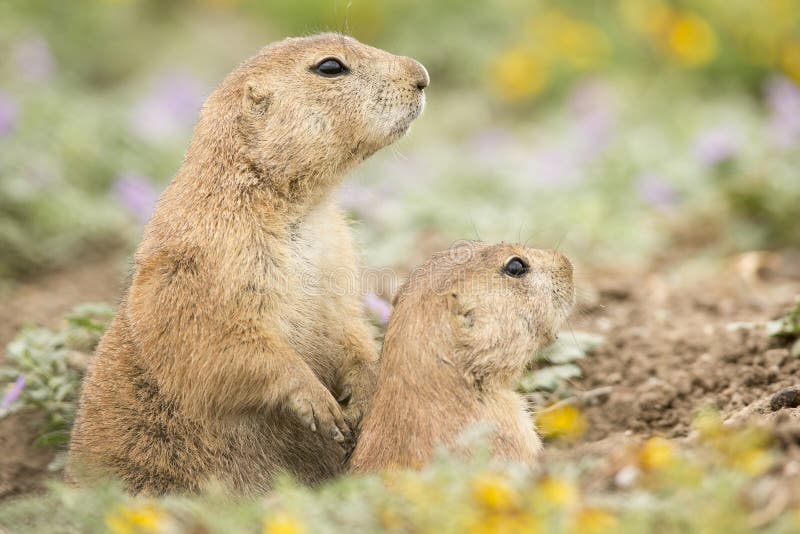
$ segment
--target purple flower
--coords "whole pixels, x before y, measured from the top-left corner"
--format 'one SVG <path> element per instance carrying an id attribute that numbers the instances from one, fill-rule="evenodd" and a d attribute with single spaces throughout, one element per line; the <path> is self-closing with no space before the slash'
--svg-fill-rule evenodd
<path id="1" fill-rule="evenodd" d="M 51 79 L 55 71 L 55 61 L 50 49 L 45 39 L 38 35 L 33 35 L 22 40 L 15 45 L 12 51 L 12 55 L 18 71 L 24 77 L 33 81 L 42 82 Z"/>
<path id="2" fill-rule="evenodd" d="M 667 208 L 675 206 L 679 200 L 678 194 L 672 186 L 663 180 L 660 176 L 650 173 L 645 173 L 638 177 L 635 183 L 635 188 L 637 193 L 641 200 L 650 205 L 659 208 Z"/>
<path id="3" fill-rule="evenodd" d="M 385 325 L 388 323 L 391 311 L 391 305 L 374 293 L 369 293 L 364 297 L 364 302 L 367 308 L 378 320 L 380 324 Z"/>
<path id="4" fill-rule="evenodd" d="M 551 141 L 528 154 L 523 163 L 523 174 L 533 176 L 538 185 L 546 187 L 571 187 L 580 183 L 587 176 L 586 167 L 606 149 L 612 140 L 617 121 L 615 104 L 608 88 L 600 82 L 590 81 L 578 85 L 568 99 L 568 105 L 572 115 L 570 123 L 571 127 L 567 134 Z"/>
<path id="5" fill-rule="evenodd" d="M 148 178 L 135 173 L 129 172 L 120 175 L 117 179 L 113 187 L 113 193 L 122 205 L 127 209 L 142 223 L 146 222 L 152 213 L 158 198 L 158 193 Z"/>
<path id="6" fill-rule="evenodd" d="M 589 81 L 578 85 L 571 95 L 569 101 L 569 106 L 576 120 L 575 126 L 580 142 L 579 156 L 585 161 L 589 161 L 605 149 L 610 142 L 616 125 L 616 113 L 615 104 L 611 94 L 607 87 L 598 81 Z"/>
<path id="7" fill-rule="evenodd" d="M 797 116 L 800 112 L 800 88 L 790 80 L 783 77 L 778 77 L 769 80 L 766 90 L 766 97 L 767 103 L 770 109 L 777 114 Z"/>
<path id="8" fill-rule="evenodd" d="M 767 126 L 769 136 L 778 147 L 789 148 L 800 144 L 800 88 L 791 81 L 782 77 L 770 79 L 766 88 L 766 102 L 770 112 L 770 116 Z"/>
<path id="9" fill-rule="evenodd" d="M 0 409 L 8 409 L 20 396 L 24 388 L 26 380 L 26 375 L 21 373 L 0 401 Z"/>
<path id="10" fill-rule="evenodd" d="M 8 95 L 4 93 L 0 93 L 0 138 L 9 135 L 14 129 L 17 123 L 19 111 L 15 101 Z"/>
<path id="11" fill-rule="evenodd" d="M 153 89 L 149 95 L 136 106 L 131 121 L 131 127 L 136 134 L 146 139 L 157 141 L 168 139 L 186 131 L 194 122 L 203 101 L 205 89 L 198 80 L 185 74 L 168 74 L 157 80 Z"/>
<path id="12" fill-rule="evenodd" d="M 718 128 L 703 132 L 697 137 L 694 143 L 694 153 L 696 158 L 701 162 L 709 166 L 715 166 L 720 164 L 733 158 L 739 150 L 739 141 L 729 128 Z"/>

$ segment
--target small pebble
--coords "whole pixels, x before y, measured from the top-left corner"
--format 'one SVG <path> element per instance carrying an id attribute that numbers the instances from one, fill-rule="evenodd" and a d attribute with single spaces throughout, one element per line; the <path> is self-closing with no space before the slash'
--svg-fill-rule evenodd
<path id="1" fill-rule="evenodd" d="M 792 386 L 794 387 L 787 388 L 779 392 L 772 397 L 770 401 L 770 407 L 772 411 L 777 411 L 783 408 L 794 408 L 800 406 L 800 386 Z"/>

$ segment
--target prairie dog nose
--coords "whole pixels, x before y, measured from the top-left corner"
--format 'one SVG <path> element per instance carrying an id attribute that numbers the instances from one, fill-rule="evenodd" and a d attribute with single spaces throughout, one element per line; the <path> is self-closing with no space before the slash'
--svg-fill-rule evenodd
<path id="1" fill-rule="evenodd" d="M 553 251 L 557 265 L 558 265 L 571 276 L 573 273 L 573 266 L 570 260 L 563 254 L 557 251 Z"/>
<path id="2" fill-rule="evenodd" d="M 424 90 L 428 86 L 430 81 L 428 72 L 422 64 L 415 60 L 410 58 L 406 58 L 409 64 L 410 77 L 416 88 L 420 90 Z"/>
<path id="3" fill-rule="evenodd" d="M 553 271 L 559 271 L 561 274 L 571 278 L 573 273 L 573 266 L 570 260 L 563 254 L 557 250 L 547 249 L 540 250 L 533 250 L 531 256 L 537 258 L 537 262 L 543 269 Z"/>

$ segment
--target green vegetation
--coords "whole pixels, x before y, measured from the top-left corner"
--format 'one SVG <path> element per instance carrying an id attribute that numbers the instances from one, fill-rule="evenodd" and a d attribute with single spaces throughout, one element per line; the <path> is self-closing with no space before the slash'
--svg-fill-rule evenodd
<path id="1" fill-rule="evenodd" d="M 43 415 L 41 433 L 34 445 L 43 446 L 64 447 L 68 441 L 81 381 L 92 352 L 113 314 L 109 307 L 101 305 L 82 305 L 65 317 L 65 325 L 56 331 L 40 328 L 25 328 L 7 348 L 5 358 L 6 366 L 0 367 L 0 391 L 6 392 L 0 403 L 0 419 L 20 410 L 34 411 Z"/>
<path id="2" fill-rule="evenodd" d="M 795 306 L 787 312 L 785 316 L 767 324 L 767 329 L 770 335 L 779 338 L 792 342 L 791 352 L 792 356 L 800 358 L 800 298 L 798 298 Z"/>
<path id="3" fill-rule="evenodd" d="M 116 534 L 181 532 L 295 534 L 306 532 L 404 532 L 536 533 L 751 532 L 790 533 L 800 528 L 800 511 L 775 509 L 779 479 L 770 469 L 776 452 L 767 435 L 757 429 L 734 429 L 722 424 L 714 414 L 703 414 L 696 420 L 697 443 L 681 448 L 659 437 L 623 452 L 625 460 L 604 476 L 610 492 L 585 487 L 585 479 L 597 473 L 590 458 L 582 465 L 552 464 L 533 476 L 519 468 L 492 466 L 482 456 L 468 463 L 443 456 L 423 472 L 394 472 L 378 476 L 345 477 L 317 489 L 302 488 L 285 479 L 266 500 L 230 500 L 214 489 L 199 497 L 129 498 L 113 487 L 77 491 L 56 485 L 46 496 L 29 497 L 0 507 L 0 528 L 9 527 L 15 532 L 110 532 Z"/>

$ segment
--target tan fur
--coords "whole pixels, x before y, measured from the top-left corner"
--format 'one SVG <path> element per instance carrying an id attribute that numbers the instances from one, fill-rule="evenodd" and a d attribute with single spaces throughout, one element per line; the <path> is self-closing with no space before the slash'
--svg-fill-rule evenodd
<path id="1" fill-rule="evenodd" d="M 470 242 L 438 254 L 415 270 L 398 292 L 382 350 L 377 392 L 363 424 L 359 440 L 350 462 L 350 469 L 355 472 L 369 472 L 398 467 L 422 467 L 439 445 L 467 453 L 459 443 L 459 437 L 471 427 L 484 426 L 492 452 L 497 457 L 533 465 L 541 450 L 541 444 L 522 397 L 514 391 L 515 385 L 535 351 L 551 343 L 574 301 L 571 264 L 559 252 L 529 249 L 516 245 Z M 515 256 L 526 259 L 531 270 L 522 278 L 513 278 L 501 271 L 507 260 Z"/>
<path id="2" fill-rule="evenodd" d="M 423 108 L 427 73 L 418 62 L 369 47 L 343 35 L 327 34 L 272 43 L 232 72 L 206 100 L 182 167 L 162 196 L 137 251 L 132 282 L 110 328 L 100 344 L 84 384 L 70 449 L 69 473 L 82 482 L 110 475 L 120 478 L 131 492 L 152 494 L 198 489 L 214 478 L 234 492 L 252 494 L 268 489 L 275 474 L 285 471 L 310 484 L 341 472 L 348 425 L 357 425 L 374 391 L 377 356 L 372 329 L 361 304 L 358 263 L 345 219 L 330 195 L 350 167 L 402 136 Z M 312 70 L 322 60 L 333 55 L 351 69 L 346 75 L 327 79 Z M 335 400 L 350 398 L 344 412 Z"/>

